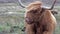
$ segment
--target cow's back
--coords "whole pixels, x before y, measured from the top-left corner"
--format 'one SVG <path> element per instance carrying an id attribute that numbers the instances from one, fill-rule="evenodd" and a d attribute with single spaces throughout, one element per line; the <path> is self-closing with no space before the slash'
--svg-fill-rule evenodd
<path id="1" fill-rule="evenodd" d="M 37 29 L 37 34 L 52 34 L 55 28 L 56 24 L 56 20 L 54 16 L 53 15 L 50 10 L 45 10 L 42 15 L 42 17 L 40 17 L 40 21 L 38 22 L 40 23 L 38 28 Z"/>

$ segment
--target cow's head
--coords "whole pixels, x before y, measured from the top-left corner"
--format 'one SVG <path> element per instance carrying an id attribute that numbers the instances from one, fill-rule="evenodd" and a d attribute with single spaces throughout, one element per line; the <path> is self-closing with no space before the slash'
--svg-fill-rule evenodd
<path id="1" fill-rule="evenodd" d="M 39 19 L 39 16 L 41 15 L 42 9 L 41 5 L 43 4 L 41 2 L 37 1 L 29 4 L 26 9 L 27 12 L 26 12 L 26 18 L 27 20 L 26 20 L 28 23 L 32 23 L 36 21 Z M 29 21 L 28 21 L 29 20 Z"/>

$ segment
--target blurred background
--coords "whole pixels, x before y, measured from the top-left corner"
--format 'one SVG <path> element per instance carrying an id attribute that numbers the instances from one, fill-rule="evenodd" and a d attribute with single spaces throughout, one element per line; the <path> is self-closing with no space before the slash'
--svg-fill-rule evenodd
<path id="1" fill-rule="evenodd" d="M 21 30 L 24 28 L 24 20 L 25 8 L 23 8 L 19 5 L 18 0 L 0 0 L 0 34 L 25 34 L 25 32 Z M 53 10 L 57 10 L 58 14 L 53 15 L 56 17 L 57 21 L 57 26 L 54 32 L 54 34 L 60 34 L 60 0 L 57 0 Z M 36 1 L 40 1 L 44 4 L 42 5 L 45 6 L 51 7 L 52 4 L 54 0 L 21 0 L 22 3 L 26 6 L 30 3 Z"/>

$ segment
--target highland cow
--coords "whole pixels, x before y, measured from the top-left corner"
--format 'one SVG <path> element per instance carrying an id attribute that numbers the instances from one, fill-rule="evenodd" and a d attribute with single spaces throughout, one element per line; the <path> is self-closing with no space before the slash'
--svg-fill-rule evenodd
<path id="1" fill-rule="evenodd" d="M 29 6 L 27 8 L 26 14 L 25 17 L 25 23 L 26 21 L 25 25 L 27 34 L 52 34 L 55 28 L 56 23 L 56 19 L 55 18 L 51 12 L 51 10 L 45 9 L 41 7 L 41 2 L 36 2 L 29 4 Z"/>

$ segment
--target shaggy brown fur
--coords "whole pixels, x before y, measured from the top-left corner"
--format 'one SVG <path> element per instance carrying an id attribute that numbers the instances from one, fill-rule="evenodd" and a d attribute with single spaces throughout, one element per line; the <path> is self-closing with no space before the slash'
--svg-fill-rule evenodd
<path id="1" fill-rule="evenodd" d="M 35 2 L 34 2 L 28 5 L 25 16 L 25 23 L 26 31 L 25 29 L 26 34 L 52 34 L 55 28 L 56 23 L 56 19 L 55 18 L 51 12 L 51 10 L 44 9 L 40 6 L 42 5 L 41 2 L 37 1 Z"/>

